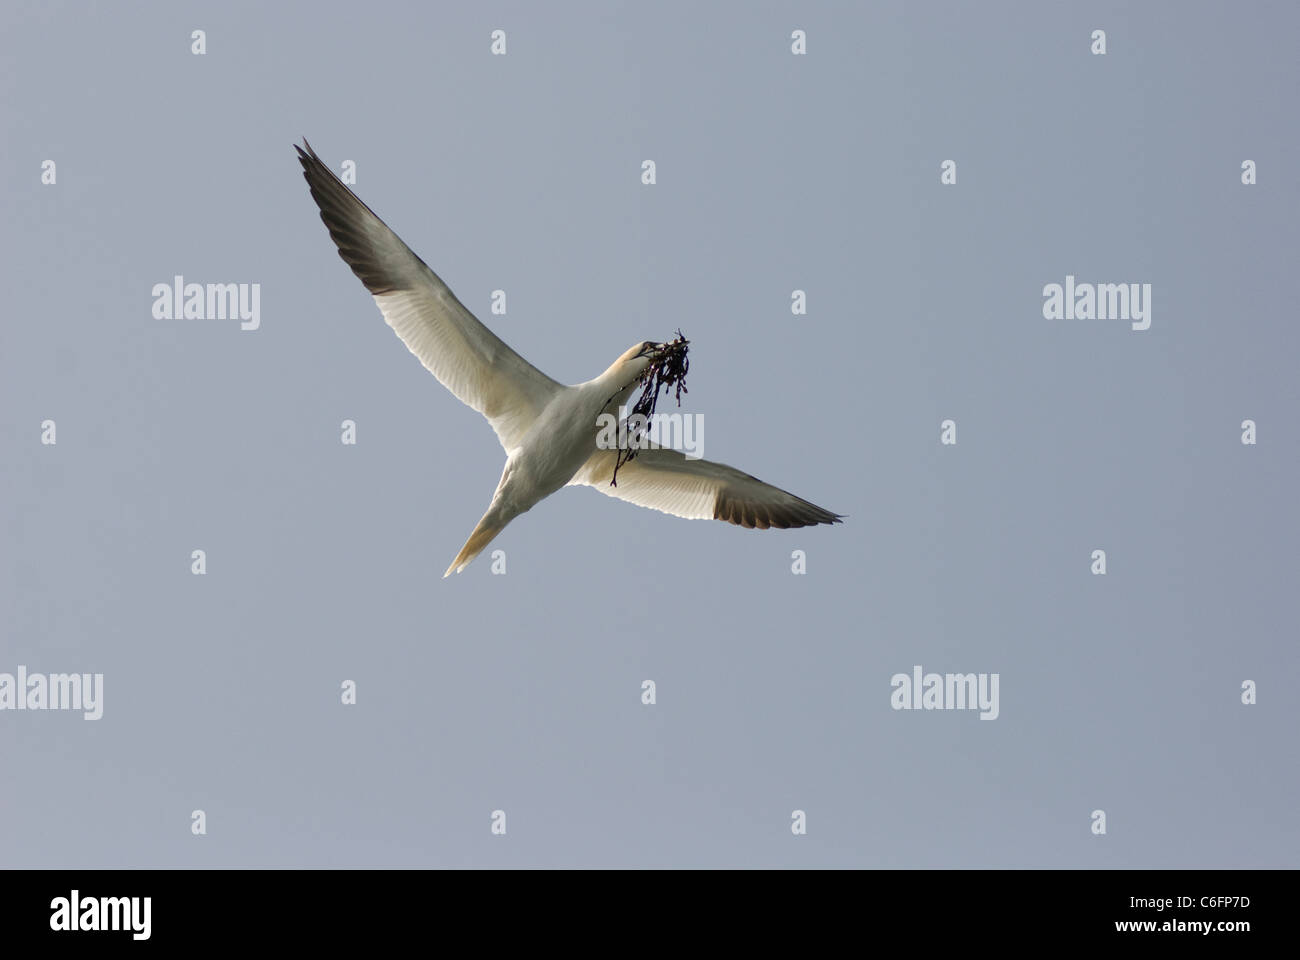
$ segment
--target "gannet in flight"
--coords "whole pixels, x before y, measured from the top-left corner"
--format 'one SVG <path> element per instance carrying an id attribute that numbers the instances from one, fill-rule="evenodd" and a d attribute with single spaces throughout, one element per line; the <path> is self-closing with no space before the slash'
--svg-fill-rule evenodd
<path id="1" fill-rule="evenodd" d="M 536 369 L 479 322 L 420 258 L 331 172 L 305 141 L 297 150 L 304 175 L 339 254 L 374 297 L 385 320 L 420 361 L 456 397 L 485 416 L 508 455 L 504 470 L 488 509 L 443 577 L 462 570 L 516 517 L 565 485 L 587 485 L 631 503 L 690 519 L 719 519 L 748 528 L 787 528 L 840 522 L 842 517 L 724 464 L 688 458 L 681 452 L 652 445 L 618 466 L 617 485 L 611 485 L 619 450 L 597 448 L 598 417 L 608 413 L 616 417 L 655 358 L 668 346 L 648 340 L 632 346 L 595 379 L 571 386 L 562 385 Z"/>

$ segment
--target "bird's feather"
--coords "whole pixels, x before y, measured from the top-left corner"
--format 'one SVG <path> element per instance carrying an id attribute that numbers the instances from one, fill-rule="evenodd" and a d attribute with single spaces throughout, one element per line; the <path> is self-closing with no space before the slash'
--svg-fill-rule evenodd
<path id="1" fill-rule="evenodd" d="M 326 166 L 305 141 L 297 150 L 306 181 L 339 253 L 375 299 L 386 321 L 429 371 L 461 401 L 485 415 L 507 453 L 516 447 L 561 385 L 536 369 L 482 324 L 423 261 Z"/>
<path id="2" fill-rule="evenodd" d="M 610 484 L 618 451 L 598 449 L 576 474 L 569 485 L 589 485 L 612 497 L 687 519 L 718 519 L 749 528 L 788 528 L 841 522 L 842 517 L 732 467 L 701 459 L 688 459 L 682 452 L 652 445 L 619 466 L 616 486 Z"/>

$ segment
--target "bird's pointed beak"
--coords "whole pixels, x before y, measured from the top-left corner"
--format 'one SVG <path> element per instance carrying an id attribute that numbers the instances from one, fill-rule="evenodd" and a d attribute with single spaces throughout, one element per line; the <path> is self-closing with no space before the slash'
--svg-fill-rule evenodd
<path id="1" fill-rule="evenodd" d="M 640 357 L 647 357 L 652 360 L 657 360 L 663 356 L 663 354 L 673 348 L 687 345 L 690 341 L 679 335 L 674 341 L 657 343 L 643 349 L 638 355 Z"/>

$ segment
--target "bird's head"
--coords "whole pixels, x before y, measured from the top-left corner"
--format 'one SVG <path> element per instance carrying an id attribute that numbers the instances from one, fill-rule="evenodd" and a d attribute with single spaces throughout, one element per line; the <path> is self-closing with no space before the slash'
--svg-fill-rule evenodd
<path id="1" fill-rule="evenodd" d="M 602 374 L 601 381 L 615 385 L 616 391 L 607 404 L 623 405 L 638 385 L 645 387 L 638 409 L 648 401 L 646 410 L 653 411 L 653 398 L 657 397 L 660 387 L 675 385 L 678 398 L 685 389 L 684 380 L 688 369 L 687 356 L 689 341 L 678 331 L 677 338 L 669 342 L 643 341 L 630 347 Z"/>
<path id="2" fill-rule="evenodd" d="M 642 341 L 629 348 L 606 369 L 599 379 L 603 382 L 615 385 L 622 392 L 628 391 L 647 373 L 657 357 L 661 356 L 665 345 L 654 341 Z M 620 401 L 626 397 L 620 397 Z"/>
<path id="3" fill-rule="evenodd" d="M 611 369 L 619 370 L 619 378 L 633 383 L 658 359 L 663 355 L 667 347 L 666 343 L 650 341 L 643 341 L 627 349 L 615 362 Z"/>
<path id="4" fill-rule="evenodd" d="M 611 385 L 615 392 L 606 405 L 621 406 L 644 377 L 649 376 L 652 365 L 664 355 L 666 344 L 653 341 L 642 341 L 627 349 L 602 375 L 600 380 L 604 383 Z"/>

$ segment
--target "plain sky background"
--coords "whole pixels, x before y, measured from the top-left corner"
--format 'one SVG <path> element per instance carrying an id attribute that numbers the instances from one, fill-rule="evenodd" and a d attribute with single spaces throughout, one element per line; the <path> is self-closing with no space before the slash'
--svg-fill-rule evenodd
<path id="1" fill-rule="evenodd" d="M 1291 3 L 157 4 L 4 4 L 0 11 L 0 260 L 5 292 L 0 337 L 0 671 L 103 672 L 105 715 L 0 712 L 0 866 L 1300 867 L 1296 614 L 1297 457 L 1297 8 Z M 485 553 L 462 576 L 440 579 L 490 499 L 504 456 L 486 422 L 443 389 L 394 336 L 325 233 L 290 144 L 304 135 L 333 169 L 355 160 L 358 192 L 486 323 L 540 369 L 566 383 L 594 377 L 632 343 L 684 331 L 693 340 L 686 412 L 704 415 L 706 454 L 849 516 L 836 528 L 767 532 L 676 519 L 579 489 L 560 491 L 500 536 L 509 573 L 494 577 Z M 890 709 L 890 677 L 912 669 L 1000 674 L 1000 717 Z M 178 274 L 190 281 L 261 283 L 261 330 L 242 333 L 237 321 L 153 319 L 151 287 Z M 1078 280 L 1153 284 L 1153 325 L 1042 318 L 1043 285 Z M 508 291 L 508 316 L 489 315 L 494 288 Z M 942 419 L 958 422 L 958 445 L 939 445 Z M 808 316 L 791 316 L 793 289 L 807 290 Z M 1257 161 L 1259 185 L 1240 184 L 1242 160 Z M 807 31 L 808 55 L 790 55 L 793 29 Z M 657 161 L 658 185 L 640 184 L 642 160 Z M 1258 445 L 1239 442 L 1244 418 L 1258 422 Z M 508 835 L 490 834 L 492 810 L 507 811 Z M 44 419 L 57 420 L 57 446 L 39 443 Z M 345 418 L 358 422 L 357 446 L 339 443 Z M 358 705 L 340 705 L 342 681 L 358 683 Z M 1258 682 L 1258 705 L 1240 704 L 1242 681 Z M 507 56 L 488 52 L 496 28 L 508 32 Z M 957 186 L 938 182 L 945 159 L 958 162 Z M 1107 55 L 1088 52 L 1095 28 L 1107 30 Z M 207 551 L 207 575 L 189 573 L 193 549 Z M 793 809 L 807 811 L 808 835 L 791 835 Z M 207 55 L 191 55 L 191 30 L 206 30 Z M 1106 810 L 1108 835 L 1091 835 L 1092 810 Z M 1096 548 L 1108 551 L 1107 576 L 1089 573 Z M 206 811 L 208 835 L 190 834 L 193 809 Z M 642 680 L 656 681 L 658 704 L 641 705 Z M 791 575 L 794 549 L 807 551 L 807 575 Z M 40 184 L 45 159 L 57 162 L 57 185 Z"/>

